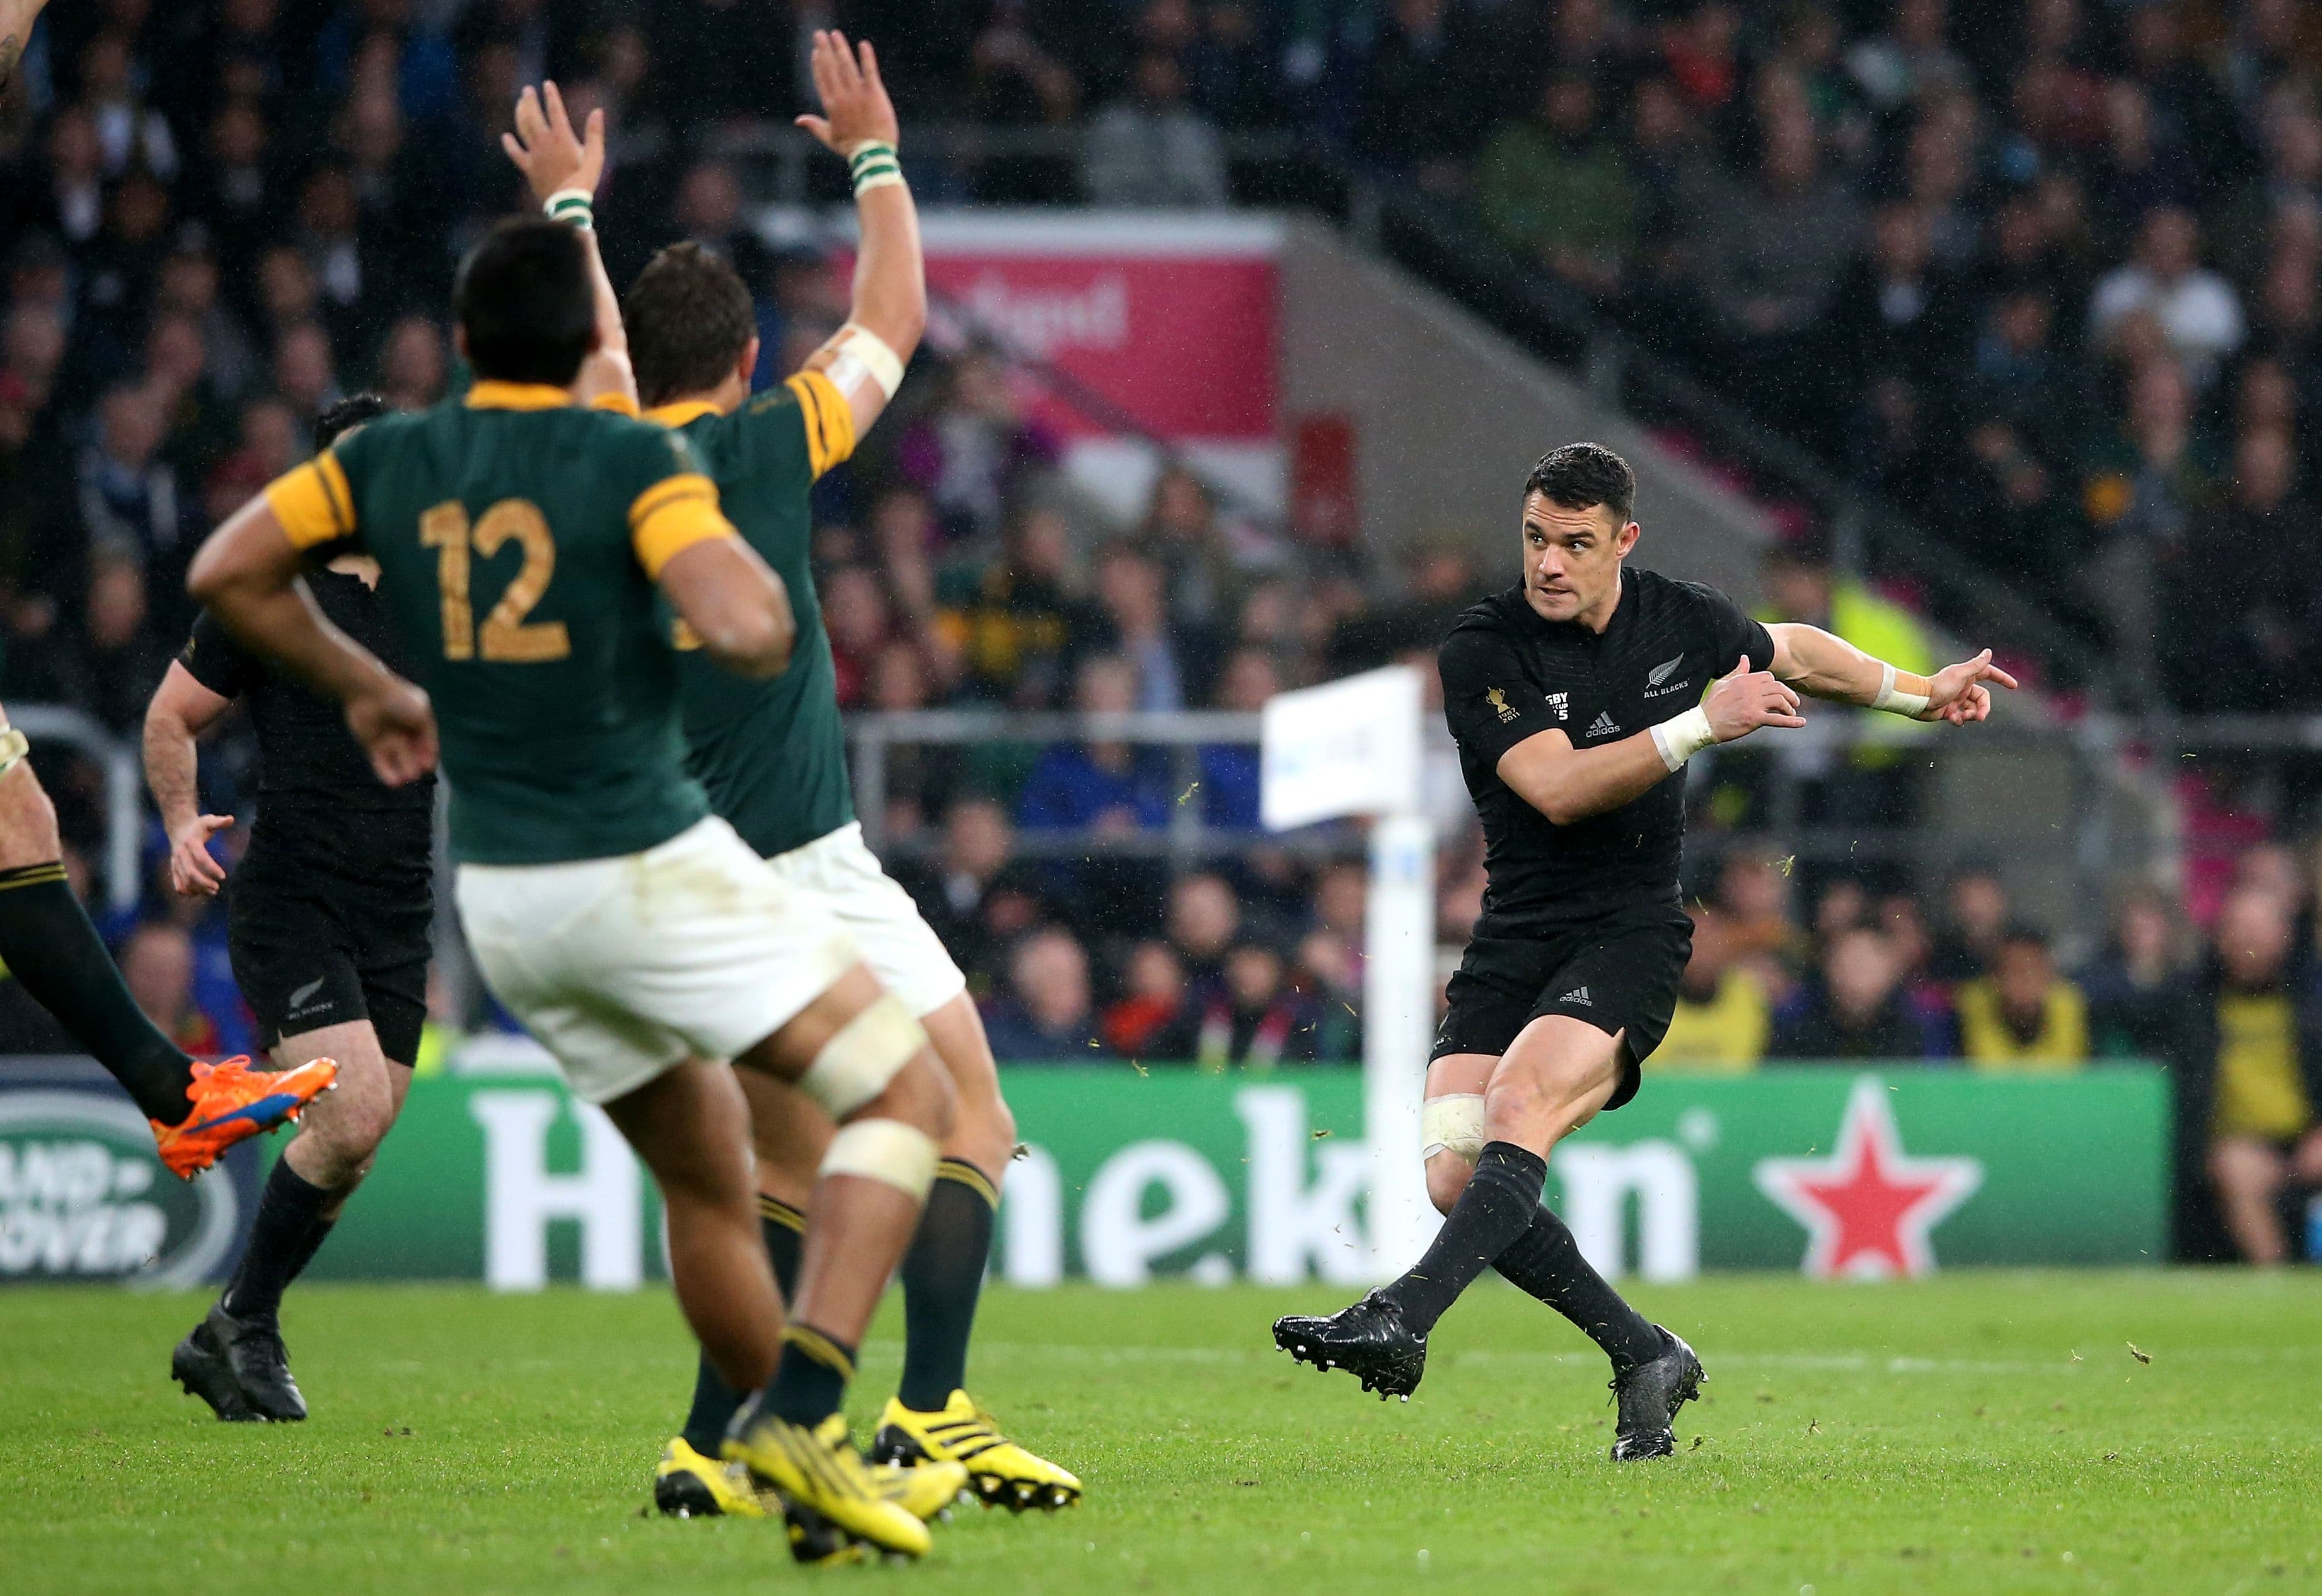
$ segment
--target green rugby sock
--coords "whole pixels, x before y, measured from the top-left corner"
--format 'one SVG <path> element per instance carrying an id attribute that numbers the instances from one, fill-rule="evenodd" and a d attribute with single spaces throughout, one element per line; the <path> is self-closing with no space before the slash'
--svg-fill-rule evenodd
<path id="1" fill-rule="evenodd" d="M 811 1429 L 837 1411 L 855 1370 L 855 1349 L 812 1327 L 794 1322 L 784 1330 L 781 1353 L 773 1376 L 761 1399 L 764 1410 L 788 1422 Z"/>
<path id="2" fill-rule="evenodd" d="M 975 1165 L 946 1158 L 939 1166 L 915 1235 L 898 1270 L 905 1291 L 906 1347 L 898 1398 L 904 1408 L 923 1413 L 942 1410 L 953 1391 L 964 1386 L 968 1347 L 992 1240 L 998 1191 L 992 1183 Z"/>

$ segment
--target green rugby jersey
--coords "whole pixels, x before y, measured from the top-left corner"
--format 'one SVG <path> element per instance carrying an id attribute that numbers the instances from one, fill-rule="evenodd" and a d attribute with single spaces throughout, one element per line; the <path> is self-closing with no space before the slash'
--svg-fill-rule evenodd
<path id="1" fill-rule="evenodd" d="M 809 489 L 822 473 L 849 457 L 854 446 L 852 412 L 834 383 L 810 370 L 724 416 L 700 402 L 656 408 L 645 418 L 681 431 L 717 484 L 724 510 L 742 536 L 782 578 L 796 618 L 797 636 L 790 668 L 773 679 L 754 683 L 717 667 L 681 626 L 675 632 L 689 768 L 706 788 L 712 807 L 763 857 L 773 857 L 823 837 L 854 818 L 832 656 L 810 571 Z"/>
<path id="2" fill-rule="evenodd" d="M 704 793 L 686 773 L 674 660 L 654 577 L 681 548 L 733 531 L 684 438 L 605 409 L 578 408 L 556 388 L 479 381 L 462 401 L 371 422 L 269 487 L 267 497 L 292 542 L 304 549 L 344 541 L 378 559 L 385 598 L 437 719 L 455 858 L 487 865 L 542 864 L 631 855 L 664 842 L 708 814 Z"/>

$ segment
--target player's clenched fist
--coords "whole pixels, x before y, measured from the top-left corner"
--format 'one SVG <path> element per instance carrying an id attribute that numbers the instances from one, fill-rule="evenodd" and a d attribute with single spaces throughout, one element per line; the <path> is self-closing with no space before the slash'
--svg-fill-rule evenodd
<path id="1" fill-rule="evenodd" d="M 411 683 L 392 677 L 346 701 L 345 716 L 350 729 L 365 749 L 381 783 L 392 788 L 417 779 L 434 767 L 437 757 L 436 728 L 427 694 Z"/>
<path id="2" fill-rule="evenodd" d="M 1767 671 L 1752 671 L 1746 653 L 1739 660 L 1735 671 L 1714 683 L 1702 706 L 1717 743 L 1736 740 L 1762 727 L 1799 728 L 1805 725 L 1796 692 Z"/>

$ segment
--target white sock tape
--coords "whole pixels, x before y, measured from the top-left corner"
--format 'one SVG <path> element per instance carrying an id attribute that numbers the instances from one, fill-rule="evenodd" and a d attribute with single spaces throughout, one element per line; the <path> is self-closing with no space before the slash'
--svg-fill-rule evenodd
<path id="1" fill-rule="evenodd" d="M 842 1125 L 834 1135 L 819 1168 L 819 1176 L 845 1175 L 882 1181 L 923 1201 L 933 1182 L 939 1160 L 938 1143 L 923 1131 L 891 1119 L 867 1118 Z"/>
<path id="2" fill-rule="evenodd" d="M 1668 769 L 1673 773 L 1680 769 L 1694 753 L 1716 741 L 1705 710 L 1697 705 L 1650 729 L 1656 748 Z"/>
<path id="3" fill-rule="evenodd" d="M 829 1038 L 799 1083 L 800 1088 L 837 1119 L 879 1096 L 894 1077 L 928 1043 L 925 1031 L 891 995 L 882 995 Z"/>
<path id="4" fill-rule="evenodd" d="M 1924 712 L 1931 702 L 1931 695 L 1897 691 L 1897 684 L 1898 673 L 1893 664 L 1882 664 L 1881 684 L 1869 707 L 1915 719 Z"/>
<path id="5" fill-rule="evenodd" d="M 1448 1094 L 1425 1099 L 1422 1112 L 1422 1160 L 1431 1159 L 1436 1153 L 1449 1151 L 1472 1163 L 1478 1158 L 1486 1140 L 1485 1098 L 1481 1094 Z"/>

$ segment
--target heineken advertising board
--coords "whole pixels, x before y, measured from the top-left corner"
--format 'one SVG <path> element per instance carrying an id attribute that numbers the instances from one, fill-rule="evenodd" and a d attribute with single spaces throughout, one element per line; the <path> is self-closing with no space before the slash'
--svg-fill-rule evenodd
<path id="1" fill-rule="evenodd" d="M 1608 1271 L 1675 1281 L 1705 1270 L 1769 1269 L 1875 1279 L 1959 1265 L 2115 1264 L 2160 1261 L 2165 1246 L 2169 1128 L 2164 1080 L 2142 1066 L 2007 1078 L 1903 1063 L 1887 1070 L 1788 1067 L 1733 1078 L 1655 1074 L 1632 1105 L 1600 1118 L 1554 1152 L 1549 1195 L 1594 1261 Z M 1080 1276 L 1123 1288 L 1155 1280 L 1362 1282 L 1372 1270 L 1364 1245 L 1360 1074 L 1324 1069 L 1220 1077 L 1166 1069 L 1019 1067 L 1002 1072 L 1026 1150 L 1008 1172 L 996 1268 L 1025 1287 Z M 554 1279 L 622 1289 L 666 1274 L 652 1185 L 603 1114 L 573 1101 L 552 1075 L 513 1073 L 421 1078 L 370 1179 L 311 1270 L 317 1279 L 481 1279 L 502 1289 L 534 1289 Z M 117 1098 L 0 1087 L 0 1276 L 15 1280 L 103 1276 L 178 1281 L 222 1268 L 245 1210 L 232 1179 L 185 1188 L 161 1172 L 142 1124 Z"/>

